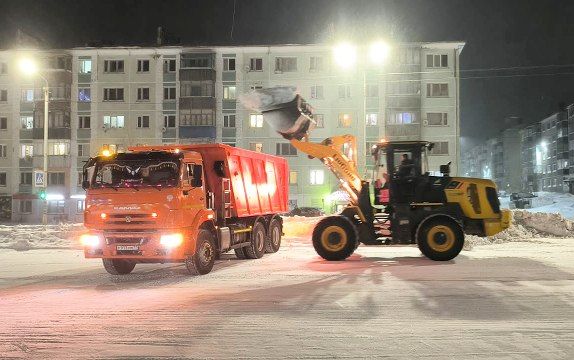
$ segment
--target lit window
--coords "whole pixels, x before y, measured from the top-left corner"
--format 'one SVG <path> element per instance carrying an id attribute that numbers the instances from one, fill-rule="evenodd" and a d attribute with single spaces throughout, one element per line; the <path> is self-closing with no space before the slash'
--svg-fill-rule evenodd
<path id="1" fill-rule="evenodd" d="M 91 100 L 91 89 L 89 88 L 79 88 L 78 91 L 78 100 L 81 102 L 90 102 Z"/>
<path id="2" fill-rule="evenodd" d="M 394 117 L 390 119 L 389 123 L 394 124 L 410 124 L 417 123 L 417 121 L 415 113 L 409 112 L 399 112 L 401 113 L 396 113 Z"/>
<path id="3" fill-rule="evenodd" d="M 22 91 L 22 102 L 33 102 L 34 100 L 34 90 L 32 89 L 25 89 L 23 90 Z"/>
<path id="4" fill-rule="evenodd" d="M 262 128 L 263 126 L 263 115 L 257 114 L 251 114 L 250 117 L 250 127 L 255 128 Z"/>
<path id="5" fill-rule="evenodd" d="M 352 119 L 351 115 L 349 114 L 339 114 L 339 127 L 346 128 L 351 127 Z"/>
<path id="6" fill-rule="evenodd" d="M 250 150 L 258 152 L 263 152 L 263 144 L 261 143 L 250 143 Z"/>
<path id="7" fill-rule="evenodd" d="M 49 150 L 48 155 L 61 156 L 69 155 L 68 154 L 69 144 L 67 143 L 56 142 L 58 143 L 49 143 L 48 152 Z"/>
<path id="8" fill-rule="evenodd" d="M 90 59 L 86 60 L 80 60 L 79 63 L 79 73 L 86 74 L 90 74 L 92 70 L 92 60 Z"/>
<path id="9" fill-rule="evenodd" d="M 224 86 L 223 89 L 223 98 L 226 99 L 236 99 L 236 87 L 234 86 Z"/>
<path id="10" fill-rule="evenodd" d="M 310 184 L 313 185 L 320 185 L 324 184 L 324 170 L 311 170 L 310 173 Z"/>
<path id="11" fill-rule="evenodd" d="M 29 144 L 22 144 L 21 147 L 21 151 L 20 156 L 21 158 L 32 157 L 34 154 L 34 146 Z"/>
<path id="12" fill-rule="evenodd" d="M 295 171 L 290 171 L 289 176 L 289 183 L 292 184 L 297 184 L 297 179 L 298 173 Z"/>
<path id="13" fill-rule="evenodd" d="M 378 114 L 376 113 L 370 113 L 366 114 L 366 125 L 369 126 L 376 126 L 378 123 Z"/>
<path id="14" fill-rule="evenodd" d="M 34 128 L 34 121 L 33 116 L 21 116 L 20 119 L 21 119 L 22 129 L 30 129 Z"/>
<path id="15" fill-rule="evenodd" d="M 122 115 L 115 115 L 111 116 L 104 116 L 104 126 L 108 128 L 123 128 L 124 126 L 124 116 Z"/>

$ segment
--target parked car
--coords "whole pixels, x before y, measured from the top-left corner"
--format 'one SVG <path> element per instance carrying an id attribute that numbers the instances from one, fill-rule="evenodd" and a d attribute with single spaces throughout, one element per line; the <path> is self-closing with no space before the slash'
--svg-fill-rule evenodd
<path id="1" fill-rule="evenodd" d="M 287 214 L 289 216 L 298 216 L 311 217 L 324 216 L 325 212 L 319 208 L 311 207 L 296 207 Z"/>
<path id="2" fill-rule="evenodd" d="M 526 193 L 523 192 L 519 193 L 512 193 L 510 196 L 510 208 L 522 209 L 531 208 L 532 206 L 532 198 L 536 197 L 536 195 L 531 193 Z"/>

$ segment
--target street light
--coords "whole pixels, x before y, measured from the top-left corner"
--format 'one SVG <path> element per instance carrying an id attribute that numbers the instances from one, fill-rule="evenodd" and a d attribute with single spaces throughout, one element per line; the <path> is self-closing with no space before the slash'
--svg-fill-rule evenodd
<path id="1" fill-rule="evenodd" d="M 48 167 L 48 127 L 49 105 L 49 84 L 46 78 L 39 74 L 39 69 L 36 62 L 28 58 L 24 58 L 19 61 L 20 71 L 25 75 L 30 77 L 38 75 L 44 82 L 43 92 L 44 100 L 44 129 L 43 157 L 44 185 L 47 185 Z M 45 195 L 43 199 L 44 204 L 42 220 L 43 224 L 47 224 L 47 201 Z"/>
<path id="2" fill-rule="evenodd" d="M 386 43 L 382 41 L 378 41 L 373 43 L 372 43 L 369 49 L 369 57 L 372 64 L 380 65 L 387 59 L 390 53 L 390 46 Z"/>

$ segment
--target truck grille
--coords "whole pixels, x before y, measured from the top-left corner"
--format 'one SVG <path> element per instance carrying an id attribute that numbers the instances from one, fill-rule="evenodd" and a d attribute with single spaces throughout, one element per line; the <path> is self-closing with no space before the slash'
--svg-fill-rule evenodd
<path id="1" fill-rule="evenodd" d="M 107 245 L 120 244 L 137 244 L 142 245 L 146 244 L 149 240 L 149 238 L 144 236 L 107 236 L 105 237 L 106 243 Z"/>
<path id="2" fill-rule="evenodd" d="M 106 222 L 106 223 L 110 224 L 119 225 L 127 225 L 125 224 L 133 225 L 154 224 L 156 219 L 151 216 L 151 214 L 140 214 L 135 213 L 131 214 L 110 214 Z"/>

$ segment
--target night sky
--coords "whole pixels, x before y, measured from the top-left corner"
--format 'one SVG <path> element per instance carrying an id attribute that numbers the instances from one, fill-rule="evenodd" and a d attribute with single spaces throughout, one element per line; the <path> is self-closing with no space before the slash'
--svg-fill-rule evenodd
<path id="1" fill-rule="evenodd" d="M 68 47 L 90 45 L 153 45 L 157 26 L 164 26 L 171 43 L 188 45 L 203 44 L 242 44 L 315 43 L 328 40 L 333 31 L 339 37 L 344 34 L 349 38 L 365 41 L 382 37 L 394 41 L 467 41 L 461 57 L 461 120 L 462 134 L 467 143 L 494 134 L 504 126 L 504 118 L 518 115 L 526 123 L 538 120 L 557 110 L 559 102 L 574 103 L 574 1 L 406 0 L 385 1 L 271 0 L 236 0 L 235 19 L 231 38 L 234 0 L 189 1 L 148 1 L 20 0 L 16 1 L 0 0 L 0 48 L 10 47 L 17 28 L 42 39 L 49 47 Z"/>

